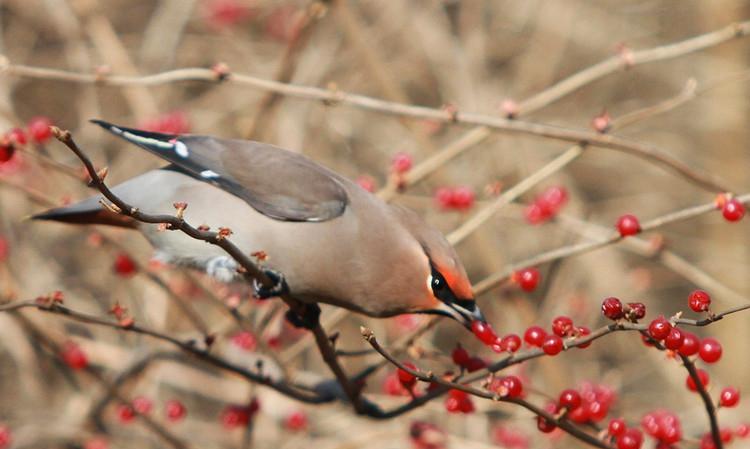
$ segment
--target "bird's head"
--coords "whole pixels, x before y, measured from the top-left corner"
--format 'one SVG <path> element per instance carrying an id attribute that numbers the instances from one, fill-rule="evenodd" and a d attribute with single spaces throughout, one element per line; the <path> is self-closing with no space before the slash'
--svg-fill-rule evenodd
<path id="1" fill-rule="evenodd" d="M 397 208 L 398 215 L 401 222 L 419 243 L 424 255 L 419 271 L 424 286 L 422 290 L 425 300 L 420 302 L 419 308 L 413 311 L 417 313 L 437 314 L 447 316 L 454 319 L 470 330 L 472 321 L 487 322 L 474 299 L 472 288 L 464 267 L 454 249 L 441 233 L 421 220 L 417 215 L 407 209 Z"/>

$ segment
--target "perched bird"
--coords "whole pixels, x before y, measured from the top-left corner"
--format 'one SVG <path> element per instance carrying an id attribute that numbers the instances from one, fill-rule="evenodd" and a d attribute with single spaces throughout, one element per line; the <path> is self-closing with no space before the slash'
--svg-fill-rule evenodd
<path id="1" fill-rule="evenodd" d="M 233 231 L 231 242 L 247 253 L 262 251 L 269 255 L 263 269 L 278 283 L 274 289 L 266 290 L 256 286 L 258 296 L 271 296 L 285 289 L 294 297 L 306 303 L 326 303 L 376 317 L 387 317 L 404 313 L 429 313 L 446 315 L 469 327 L 472 321 L 484 319 L 474 300 L 470 283 L 458 256 L 439 231 L 429 226 L 410 210 L 384 202 L 355 183 L 301 155 L 268 144 L 198 135 L 171 135 L 126 128 L 95 120 L 103 128 L 169 162 L 165 167 L 147 172 L 111 188 L 116 195 L 143 212 L 153 214 L 174 213 L 174 202 L 188 203 L 184 215 L 187 222 L 212 228 L 227 227 Z M 158 257 L 169 263 L 201 269 L 225 282 L 239 280 L 236 263 L 218 247 L 191 238 L 179 232 L 159 232 L 157 225 L 141 223 L 103 208 L 95 196 L 78 203 L 44 212 L 32 218 L 79 224 L 103 224 L 134 228 L 142 231 L 155 248 Z"/>

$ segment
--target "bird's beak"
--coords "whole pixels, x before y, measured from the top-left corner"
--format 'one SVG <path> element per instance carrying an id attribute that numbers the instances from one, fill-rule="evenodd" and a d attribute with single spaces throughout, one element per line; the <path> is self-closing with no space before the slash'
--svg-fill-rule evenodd
<path id="1" fill-rule="evenodd" d="M 454 319 L 463 325 L 468 329 L 471 330 L 471 323 L 474 321 L 478 321 L 486 323 L 486 320 L 477 304 L 473 304 L 473 311 L 461 305 L 454 302 L 448 303 L 441 302 L 435 312 L 441 314 L 446 315 Z"/>

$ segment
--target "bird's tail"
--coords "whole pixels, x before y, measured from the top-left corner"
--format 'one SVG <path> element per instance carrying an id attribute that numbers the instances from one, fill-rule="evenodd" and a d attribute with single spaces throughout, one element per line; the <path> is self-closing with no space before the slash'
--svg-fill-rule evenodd
<path id="1" fill-rule="evenodd" d="M 136 228 L 136 222 L 131 218 L 105 209 L 99 202 L 101 196 L 95 196 L 74 204 L 62 207 L 50 209 L 41 213 L 29 217 L 34 220 L 48 220 L 80 225 L 89 224 L 98 224 L 129 228 Z"/>

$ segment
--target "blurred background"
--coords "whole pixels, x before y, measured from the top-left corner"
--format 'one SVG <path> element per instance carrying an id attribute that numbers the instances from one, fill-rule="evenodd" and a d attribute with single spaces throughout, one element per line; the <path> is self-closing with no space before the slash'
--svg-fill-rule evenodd
<path id="1" fill-rule="evenodd" d="M 259 1 L 255 0 L 1 0 L 0 5 L 0 51 L 8 63 L 102 74 L 144 75 L 183 67 L 211 67 L 221 61 L 233 72 L 309 86 L 327 87 L 399 102 L 502 116 L 519 103 L 562 79 L 612 56 L 683 40 L 750 18 L 750 2 L 739 0 L 525 0 Z M 155 423 L 190 447 L 389 448 L 579 447 L 583 444 L 561 433 L 539 434 L 533 415 L 517 406 L 477 400 L 473 414 L 448 413 L 442 398 L 395 420 L 377 421 L 356 417 L 345 404 L 305 406 L 181 354 L 154 339 L 79 323 L 33 310 L 0 314 L 0 428 L 12 436 L 8 447 L 165 447 L 167 442 L 110 396 L 104 385 L 78 373 L 84 364 L 110 383 L 135 366 L 118 391 L 127 398 L 136 398 Z M 309 335 L 286 326 L 280 304 L 256 302 L 199 274 L 154 263 L 149 245 L 138 233 L 25 221 L 30 214 L 90 195 L 77 160 L 62 145 L 31 133 L 28 144 L 0 164 L 0 300 L 28 300 L 60 289 L 69 307 L 107 318 L 113 305 L 120 304 L 136 322 L 184 340 L 215 333 L 214 353 L 251 369 L 262 358 L 270 374 L 312 383 L 331 377 Z M 407 155 L 415 165 L 462 138 L 470 128 L 282 96 L 232 83 L 185 81 L 156 86 L 115 87 L 0 74 L 0 130 L 23 129 L 43 117 L 71 131 L 99 168 L 108 165 L 110 185 L 162 164 L 86 122 L 97 117 L 120 124 L 177 133 L 190 132 L 265 141 L 298 151 L 345 175 L 380 188 L 389 183 L 394 155 Z M 532 323 L 548 327 L 554 316 L 565 315 L 592 329 L 605 324 L 599 306 L 606 295 L 647 304 L 649 316 L 685 311 L 688 292 L 701 287 L 713 294 L 715 311 L 739 305 L 750 295 L 748 222 L 729 223 L 714 212 L 642 235 L 641 245 L 623 243 L 541 266 L 542 283 L 530 294 L 509 283 L 478 298 L 498 333 L 521 332 Z M 617 135 L 655 146 L 689 165 L 714 174 L 737 193 L 747 193 L 750 38 L 741 38 L 680 57 L 618 70 L 522 118 L 591 131 L 591 121 L 605 110 L 613 119 L 677 98 L 680 104 L 614 131 Z M 598 236 L 626 212 L 647 219 L 712 200 L 715 196 L 662 168 L 628 154 L 593 148 L 495 215 L 456 247 L 475 282 L 536 254 Z M 685 390 L 685 370 L 663 353 L 644 347 L 636 333 L 617 333 L 583 349 L 529 362 L 509 371 L 523 377 L 530 400 L 540 405 L 563 389 L 605 384 L 616 396 L 608 417 L 623 417 L 635 427 L 647 412 L 664 407 L 678 414 L 688 448 L 709 429 L 699 396 Z M 571 146 L 553 140 L 492 132 L 417 184 L 395 195 L 392 201 L 410 206 L 447 234 L 495 197 Z M 710 368 L 712 398 L 727 384 L 746 391 L 750 388 L 749 317 L 739 314 L 695 333 L 716 336 L 724 345 L 724 357 Z M 386 348 L 427 321 L 419 315 L 379 320 L 324 309 L 324 322 L 345 351 L 366 349 L 358 326 L 369 325 Z M 451 369 L 450 352 L 458 340 L 472 353 L 488 360 L 498 358 L 455 323 L 442 322 L 417 340 L 404 356 L 436 371 Z M 532 225 L 524 214 L 525 205 L 550 186 L 564 186 L 570 199 L 557 219 Z M 368 379 L 366 394 L 386 408 L 408 401 L 387 366 Z M 741 401 L 738 408 L 718 410 L 721 426 L 733 429 L 749 419 L 750 408 Z M 459 187 L 470 196 L 459 208 L 446 204 L 436 192 Z M 351 373 L 380 359 L 373 354 L 343 359 Z M 661 241 L 673 259 L 653 255 Z M 696 96 L 680 97 L 695 79 Z M 736 436 L 733 447 L 750 447 L 748 441 Z"/>

